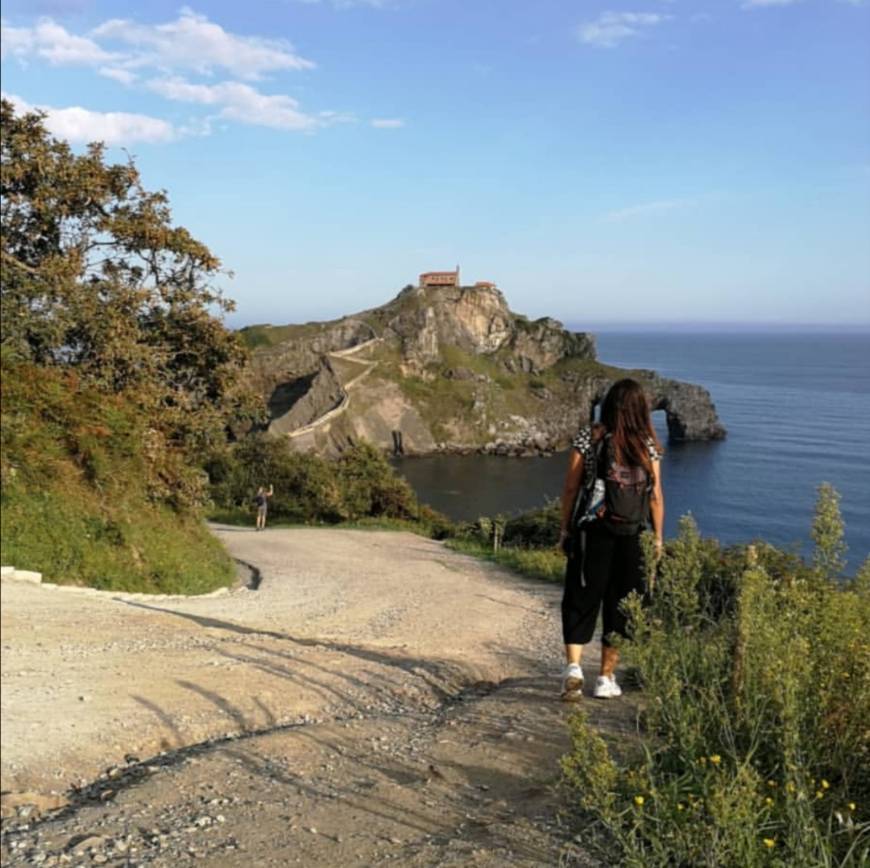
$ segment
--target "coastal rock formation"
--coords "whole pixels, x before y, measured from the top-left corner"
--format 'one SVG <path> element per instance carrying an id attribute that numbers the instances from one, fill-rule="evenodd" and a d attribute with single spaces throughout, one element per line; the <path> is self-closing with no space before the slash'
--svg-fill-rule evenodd
<path id="1" fill-rule="evenodd" d="M 388 304 L 335 321 L 283 327 L 253 326 L 241 332 L 254 351 L 250 377 L 269 401 L 271 432 L 291 436 L 296 447 L 332 455 L 358 440 L 367 440 L 385 448 L 416 455 L 440 451 L 479 451 L 510 455 L 530 455 L 566 448 L 579 425 L 588 423 L 613 381 L 632 375 L 645 384 L 653 409 L 666 412 L 669 436 L 677 440 L 716 439 L 726 436 L 708 392 L 699 386 L 663 378 L 652 371 L 625 371 L 598 362 L 592 335 L 568 331 L 557 321 L 548 317 L 533 321 L 512 312 L 496 286 L 406 287 Z"/>
<path id="2" fill-rule="evenodd" d="M 255 350 L 249 372 L 249 376 L 255 388 L 268 398 L 271 412 L 277 411 L 282 415 L 289 406 L 289 385 L 318 371 L 325 356 L 363 343 L 377 336 L 368 322 L 349 317 L 337 321 L 285 327 L 262 325 L 242 329 L 242 335 L 247 338 Z M 285 395 L 273 396 L 275 390 L 281 390 Z M 251 335 L 256 335 L 256 339 L 251 342 Z"/>
<path id="3" fill-rule="evenodd" d="M 653 410 L 663 410 L 666 414 L 669 437 L 674 440 L 714 440 L 723 439 L 726 435 L 725 427 L 719 421 L 709 392 L 700 386 L 659 377 L 650 371 L 650 399 Z"/>
<path id="4" fill-rule="evenodd" d="M 442 347 L 453 346 L 470 353 L 485 354 L 497 352 L 513 335 L 513 319 L 501 293 L 493 288 L 438 287 L 405 289 L 398 298 L 399 309 L 395 317 L 388 320 L 387 328 L 397 336 L 401 343 L 402 352 L 408 362 L 424 365 L 440 361 Z"/>
<path id="5" fill-rule="evenodd" d="M 269 403 L 270 416 L 269 431 L 276 434 L 287 434 L 309 425 L 327 413 L 339 407 L 345 399 L 345 393 L 328 358 L 324 357 L 322 363 L 316 373 L 285 383 L 280 384 L 273 390 Z"/>

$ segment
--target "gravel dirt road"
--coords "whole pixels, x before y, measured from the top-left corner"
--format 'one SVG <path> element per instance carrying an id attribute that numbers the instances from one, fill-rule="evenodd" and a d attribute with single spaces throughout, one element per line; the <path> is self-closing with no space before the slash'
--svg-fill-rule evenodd
<path id="1" fill-rule="evenodd" d="M 559 817 L 558 758 L 569 748 L 566 723 L 571 709 L 558 701 L 559 588 L 530 582 L 412 534 L 328 529 L 271 529 L 263 532 L 216 526 L 233 557 L 253 567 L 260 585 L 209 598 L 152 597 L 92 592 L 9 582 L 2 583 L 2 863 L 50 865 L 352 865 L 465 866 L 591 864 Z M 625 704 L 587 701 L 595 722 L 612 731 L 632 729 Z"/>

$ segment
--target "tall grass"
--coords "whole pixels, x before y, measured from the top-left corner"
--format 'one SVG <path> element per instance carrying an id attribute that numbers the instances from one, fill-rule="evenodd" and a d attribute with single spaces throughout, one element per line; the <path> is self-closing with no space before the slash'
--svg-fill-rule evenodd
<path id="1" fill-rule="evenodd" d="M 447 546 L 454 550 L 496 563 L 526 577 L 553 582 L 562 582 L 565 570 L 565 557 L 555 549 L 503 547 L 497 551 L 493 551 L 492 545 L 478 540 L 465 538 L 456 538 L 447 540 Z"/>
<path id="2" fill-rule="evenodd" d="M 841 563 L 842 522 L 829 520 L 837 501 L 822 491 L 816 528 L 817 554 L 812 567 L 762 544 L 748 559 L 700 537 L 692 521 L 686 519 L 660 564 L 652 602 L 645 608 L 636 597 L 627 603 L 633 626 L 632 640 L 623 644 L 624 660 L 636 669 L 643 691 L 639 721 L 643 748 L 628 754 L 612 751 L 581 712 L 572 722 L 573 751 L 563 761 L 566 779 L 573 788 L 584 842 L 612 864 L 631 866 L 731 866 L 735 868 L 867 865 L 870 852 L 870 600 L 864 571 L 850 583 L 830 572 Z"/>

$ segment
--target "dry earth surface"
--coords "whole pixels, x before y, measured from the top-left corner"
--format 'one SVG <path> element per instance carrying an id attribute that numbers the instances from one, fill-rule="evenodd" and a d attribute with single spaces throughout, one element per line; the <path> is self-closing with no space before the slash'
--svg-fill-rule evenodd
<path id="1" fill-rule="evenodd" d="M 568 749 L 567 718 L 572 709 L 558 701 L 559 641 L 557 587 L 531 582 L 412 534 L 328 529 L 271 529 L 262 533 L 219 526 L 215 531 L 260 584 L 209 598 L 149 597 L 6 582 L 2 583 L 2 853 L 4 865 L 295 865 L 520 866 L 593 864 L 561 814 L 567 799 L 559 784 L 558 758 Z M 585 704 L 601 728 L 627 734 L 634 728 L 630 704 L 589 701 Z"/>

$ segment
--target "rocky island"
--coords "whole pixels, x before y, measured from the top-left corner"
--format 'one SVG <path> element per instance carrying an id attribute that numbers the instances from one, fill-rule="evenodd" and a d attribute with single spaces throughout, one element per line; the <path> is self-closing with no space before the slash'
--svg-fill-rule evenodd
<path id="1" fill-rule="evenodd" d="M 474 451 L 510 455 L 533 455 L 565 448 L 580 424 L 590 419 L 613 381 L 629 374 L 645 384 L 653 409 L 666 412 L 669 437 L 678 440 L 721 439 L 725 434 L 708 391 L 699 386 L 661 377 L 653 371 L 620 369 L 598 362 L 593 335 L 572 332 L 550 317 L 533 320 L 511 311 L 501 291 L 491 283 L 458 286 L 458 271 L 455 285 L 434 285 L 408 285 L 387 304 L 333 321 L 282 326 L 258 325 L 240 330 L 253 355 L 249 377 L 269 403 L 269 431 L 289 438 L 297 449 L 334 455 L 353 442 L 365 440 L 390 451 L 407 454 Z"/>

